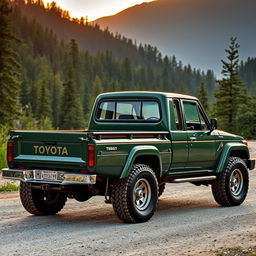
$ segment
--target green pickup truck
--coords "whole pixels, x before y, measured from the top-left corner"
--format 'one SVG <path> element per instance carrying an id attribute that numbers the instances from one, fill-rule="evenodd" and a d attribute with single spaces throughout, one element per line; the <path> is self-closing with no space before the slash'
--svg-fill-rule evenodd
<path id="1" fill-rule="evenodd" d="M 88 130 L 72 131 L 11 131 L 8 143 L 7 152 L 8 168 L 3 169 L 3 177 L 9 179 L 20 180 L 20 199 L 25 209 L 32 214 L 39 215 L 46 215 L 55 214 L 61 210 L 65 204 L 67 198 L 73 198 L 81 202 L 85 201 L 96 195 L 105 196 L 105 202 L 112 203 L 116 215 L 123 221 L 129 223 L 145 222 L 153 216 L 159 196 L 163 193 L 166 183 L 176 183 L 189 182 L 196 185 L 211 185 L 213 194 L 217 203 L 223 206 L 233 206 L 240 205 L 246 198 L 249 182 L 248 169 L 254 169 L 255 161 L 250 159 L 247 143 L 242 137 L 217 130 L 217 120 L 213 118 L 209 121 L 198 99 L 191 96 L 173 93 L 151 92 L 118 92 L 101 94 L 97 98 L 91 116 Z"/>

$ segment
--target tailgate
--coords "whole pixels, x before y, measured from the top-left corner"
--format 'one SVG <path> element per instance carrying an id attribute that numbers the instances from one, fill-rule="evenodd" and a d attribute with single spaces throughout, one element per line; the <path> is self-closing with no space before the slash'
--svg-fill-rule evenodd
<path id="1" fill-rule="evenodd" d="M 62 132 L 30 131 L 28 132 L 22 131 L 20 132 L 11 132 L 11 141 L 13 137 L 14 145 L 14 162 L 17 163 L 28 164 L 34 167 L 42 165 L 45 167 L 49 166 L 50 167 L 54 166 L 56 167 L 61 165 L 65 168 L 76 167 L 86 167 L 87 163 L 87 156 L 88 132 Z"/>

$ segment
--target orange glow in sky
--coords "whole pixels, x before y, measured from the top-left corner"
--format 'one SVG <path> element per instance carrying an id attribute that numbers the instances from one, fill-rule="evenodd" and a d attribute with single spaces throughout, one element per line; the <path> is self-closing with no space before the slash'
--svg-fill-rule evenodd
<path id="1" fill-rule="evenodd" d="M 88 16 L 89 21 L 92 21 L 98 18 L 115 14 L 131 6 L 145 2 L 150 2 L 154 0 L 55 0 L 55 1 L 62 9 L 70 11 L 69 12 L 71 17 L 75 17 L 78 18 Z M 52 2 L 52 0 L 48 1 L 49 0 L 46 0 L 43 2 L 48 3 Z"/>

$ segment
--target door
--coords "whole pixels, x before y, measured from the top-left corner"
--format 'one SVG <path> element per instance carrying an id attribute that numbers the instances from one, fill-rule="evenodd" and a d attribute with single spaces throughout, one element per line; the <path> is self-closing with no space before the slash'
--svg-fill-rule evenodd
<path id="1" fill-rule="evenodd" d="M 216 153 L 216 134 L 214 131 L 210 133 L 210 124 L 203 110 L 197 101 L 183 100 L 182 102 L 183 114 L 184 112 L 185 127 L 187 131 L 188 141 L 188 159 L 186 167 L 186 170 L 209 170 L 214 168 Z"/>
<path id="2" fill-rule="evenodd" d="M 187 132 L 185 129 L 183 119 L 182 110 L 180 102 L 181 101 L 177 99 L 173 99 L 169 101 L 170 107 L 171 134 L 172 148 L 172 161 L 169 169 L 169 173 L 180 172 L 184 171 L 188 158 L 188 141 Z"/>

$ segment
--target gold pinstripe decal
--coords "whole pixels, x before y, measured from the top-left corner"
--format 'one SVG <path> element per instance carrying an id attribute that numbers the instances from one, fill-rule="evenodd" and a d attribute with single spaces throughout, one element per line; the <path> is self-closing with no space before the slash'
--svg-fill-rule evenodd
<path id="1" fill-rule="evenodd" d="M 185 140 L 187 141 L 173 141 L 171 142 L 175 144 L 176 143 L 187 143 L 190 142 L 188 143 L 197 142 L 216 142 L 216 140 L 197 140 L 193 141 L 187 140 L 189 141 Z"/>
<path id="2" fill-rule="evenodd" d="M 187 140 L 189 141 L 185 140 L 183 141 L 172 141 L 172 143 L 185 143 L 190 142 L 188 143 L 201 142 L 238 142 L 240 141 L 228 140 L 197 140 L 193 141 Z"/>
<path id="3" fill-rule="evenodd" d="M 198 140 L 192 141 L 188 140 L 182 141 L 171 141 L 167 140 L 169 141 L 140 141 L 122 142 L 103 142 L 97 141 L 96 144 L 99 145 L 120 145 L 137 144 L 167 144 L 174 143 L 172 144 L 183 143 L 194 143 L 198 142 L 202 143 L 211 142 L 235 142 L 232 140 Z"/>
<path id="4" fill-rule="evenodd" d="M 115 142 L 117 143 L 113 142 L 96 142 L 97 145 L 119 145 L 134 144 L 168 144 L 166 143 L 170 144 L 172 142 L 168 141 L 156 141 L 154 142 L 150 141 L 146 141 L 142 142 L 144 141 L 136 142 L 133 141 L 129 142 Z"/>

